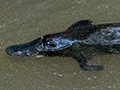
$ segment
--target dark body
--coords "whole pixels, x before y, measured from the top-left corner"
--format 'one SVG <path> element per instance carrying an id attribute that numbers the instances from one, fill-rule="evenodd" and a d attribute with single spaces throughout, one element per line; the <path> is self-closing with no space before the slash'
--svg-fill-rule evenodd
<path id="1" fill-rule="evenodd" d="M 92 59 L 93 56 L 97 54 L 96 53 L 100 52 L 109 53 L 119 53 L 120 49 L 120 23 L 110 23 L 106 24 L 92 25 L 90 20 L 81 20 L 83 21 L 79 21 L 70 26 L 66 31 L 58 33 L 46 35 L 30 42 L 23 44 L 17 45 L 13 45 L 6 48 L 6 53 L 7 51 L 8 55 L 15 56 L 19 56 L 23 57 L 32 55 L 33 54 L 38 54 L 48 56 L 65 56 L 72 57 L 76 60 L 77 60 L 80 66 L 83 70 L 91 71 L 92 70 L 102 70 L 103 68 L 103 66 L 92 65 L 88 65 L 87 62 L 88 60 Z"/>

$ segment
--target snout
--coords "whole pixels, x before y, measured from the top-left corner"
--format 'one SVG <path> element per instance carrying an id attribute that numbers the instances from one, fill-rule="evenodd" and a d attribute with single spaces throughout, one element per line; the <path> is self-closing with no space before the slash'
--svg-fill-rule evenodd
<path id="1" fill-rule="evenodd" d="M 5 49 L 5 50 L 8 55 L 12 56 L 13 55 L 13 51 L 10 46 Z"/>
<path id="2" fill-rule="evenodd" d="M 11 56 L 18 56 L 23 57 L 31 55 L 30 54 L 29 50 L 28 50 L 24 48 L 20 45 L 13 45 L 6 48 L 6 50 L 7 54 Z"/>
<path id="3" fill-rule="evenodd" d="M 27 44 L 14 45 L 7 47 L 6 50 L 7 54 L 11 56 L 21 56 L 19 57 L 31 56 L 33 54 L 37 53 L 38 51 L 35 47 L 35 45 L 30 43 L 25 43 Z"/>

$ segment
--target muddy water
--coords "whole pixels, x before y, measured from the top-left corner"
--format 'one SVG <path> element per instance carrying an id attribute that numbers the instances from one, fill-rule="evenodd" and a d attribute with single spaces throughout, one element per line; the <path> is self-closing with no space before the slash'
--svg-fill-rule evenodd
<path id="1" fill-rule="evenodd" d="M 120 9 L 119 0 L 85 0 L 53 0 L 0 0 L 0 90 L 119 90 L 120 88 L 120 54 L 112 55 L 99 55 L 95 57 L 97 61 L 104 65 L 104 70 L 100 71 L 94 71 L 88 72 L 81 69 L 78 64 L 74 59 L 67 57 L 48 57 L 36 58 L 35 56 L 24 58 L 16 58 L 8 56 L 5 51 L 5 48 L 10 45 L 24 43 L 32 40 L 49 33 L 53 33 L 63 31 L 67 29 L 70 25 L 79 20 L 90 19 L 94 21 L 94 24 L 113 22 L 120 22 Z"/>

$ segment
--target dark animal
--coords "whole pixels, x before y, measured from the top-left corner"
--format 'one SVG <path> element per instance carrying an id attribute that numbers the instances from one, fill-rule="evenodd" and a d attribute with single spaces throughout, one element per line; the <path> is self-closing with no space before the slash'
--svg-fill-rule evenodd
<path id="1" fill-rule="evenodd" d="M 98 70 L 98 71 L 103 69 L 103 66 L 91 65 L 89 65 L 87 64 L 88 60 L 92 59 L 91 55 L 92 56 L 93 56 L 97 53 L 95 52 L 115 53 L 119 53 L 120 49 L 120 23 L 110 23 L 106 24 L 92 25 L 90 20 L 81 20 L 83 21 L 79 21 L 70 26 L 66 31 L 58 33 L 53 34 L 49 34 L 32 41 L 24 44 L 17 45 L 13 45 L 6 48 L 6 51 L 8 55 L 13 56 L 19 56 L 23 57 L 32 55 L 33 54 L 39 54 L 47 56 L 66 56 L 73 57 L 79 64 L 82 69 L 88 71 L 94 70 Z"/>

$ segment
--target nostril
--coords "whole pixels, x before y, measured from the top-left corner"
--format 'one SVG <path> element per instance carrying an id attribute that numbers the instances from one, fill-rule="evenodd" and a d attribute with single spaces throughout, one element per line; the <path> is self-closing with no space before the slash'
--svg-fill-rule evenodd
<path id="1" fill-rule="evenodd" d="M 16 46 L 14 45 L 7 47 L 5 51 L 7 52 L 7 54 L 11 56 L 15 54 L 15 52 L 19 51 L 18 50 Z"/>
<path id="2" fill-rule="evenodd" d="M 11 48 L 9 47 L 7 47 L 5 51 L 6 51 L 8 55 L 11 55 Z"/>

